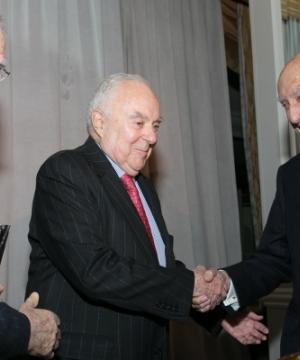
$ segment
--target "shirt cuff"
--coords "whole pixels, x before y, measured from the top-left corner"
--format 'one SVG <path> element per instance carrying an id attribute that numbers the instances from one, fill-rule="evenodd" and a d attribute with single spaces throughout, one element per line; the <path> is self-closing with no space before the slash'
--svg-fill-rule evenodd
<path id="1" fill-rule="evenodd" d="M 223 302 L 224 305 L 227 306 L 231 306 L 236 312 L 240 307 L 240 306 L 235 288 L 231 279 L 230 280 L 230 285 L 229 290 L 226 297 Z"/>

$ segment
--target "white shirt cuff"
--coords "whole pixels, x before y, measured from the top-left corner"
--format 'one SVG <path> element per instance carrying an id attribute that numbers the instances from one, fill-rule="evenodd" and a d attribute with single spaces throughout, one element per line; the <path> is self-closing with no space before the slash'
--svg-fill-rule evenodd
<path id="1" fill-rule="evenodd" d="M 235 311 L 239 309 L 240 307 L 240 306 L 236 292 L 236 291 L 233 284 L 232 280 L 230 278 L 230 285 L 229 290 L 226 297 L 223 302 L 224 305 L 227 306 L 231 306 Z"/>

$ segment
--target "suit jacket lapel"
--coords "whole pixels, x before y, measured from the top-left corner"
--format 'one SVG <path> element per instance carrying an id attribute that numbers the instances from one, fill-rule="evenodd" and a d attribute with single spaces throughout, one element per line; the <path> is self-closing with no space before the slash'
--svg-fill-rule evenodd
<path id="1" fill-rule="evenodd" d="M 132 203 L 118 176 L 103 152 L 92 138 L 89 138 L 84 145 L 80 148 L 83 152 L 86 158 L 91 164 L 99 177 L 107 195 L 111 200 L 115 208 L 119 209 L 120 211 L 127 220 L 136 235 L 136 240 L 138 241 L 139 245 L 143 247 L 147 254 L 157 261 L 156 255 L 151 245 L 142 223 Z"/>

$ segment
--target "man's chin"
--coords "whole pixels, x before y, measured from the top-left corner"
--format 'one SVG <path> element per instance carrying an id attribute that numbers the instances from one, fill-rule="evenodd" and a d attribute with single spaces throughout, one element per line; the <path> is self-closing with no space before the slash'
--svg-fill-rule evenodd
<path id="1" fill-rule="evenodd" d="M 144 161 L 140 161 L 138 162 L 139 163 L 129 164 L 128 168 L 128 172 L 129 170 L 131 174 L 129 175 L 134 176 L 135 176 L 141 171 L 142 171 L 145 166 L 146 162 L 146 160 Z"/>

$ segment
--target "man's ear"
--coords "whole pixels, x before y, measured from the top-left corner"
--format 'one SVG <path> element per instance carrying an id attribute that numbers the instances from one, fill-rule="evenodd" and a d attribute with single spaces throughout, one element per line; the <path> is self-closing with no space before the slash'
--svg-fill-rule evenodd
<path id="1" fill-rule="evenodd" d="M 104 116 L 101 111 L 95 110 L 91 112 L 91 120 L 93 128 L 97 135 L 101 137 L 103 136 L 104 120 Z"/>

